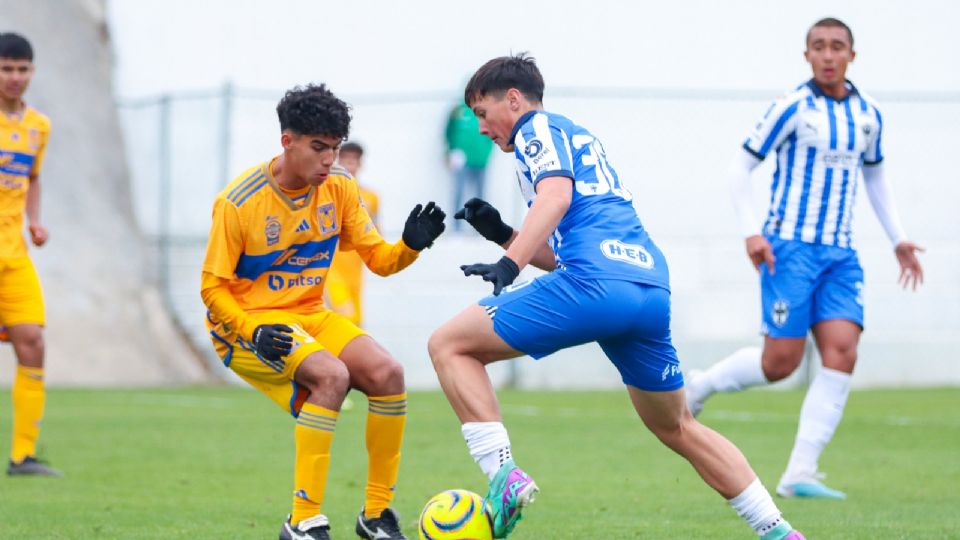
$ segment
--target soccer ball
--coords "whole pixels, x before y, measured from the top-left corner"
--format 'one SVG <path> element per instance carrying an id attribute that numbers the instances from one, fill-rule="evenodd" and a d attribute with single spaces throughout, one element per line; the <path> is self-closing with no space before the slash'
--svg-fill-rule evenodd
<path id="1" fill-rule="evenodd" d="M 442 492 L 430 499 L 422 511 L 419 521 L 419 540 L 492 540 L 491 522 L 488 507 L 483 498 L 477 494 L 463 489 L 455 489 Z"/>

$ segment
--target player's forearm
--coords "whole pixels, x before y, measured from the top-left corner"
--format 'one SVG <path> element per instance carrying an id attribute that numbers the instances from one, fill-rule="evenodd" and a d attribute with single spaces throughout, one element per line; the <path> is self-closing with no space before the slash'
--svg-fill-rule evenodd
<path id="1" fill-rule="evenodd" d="M 730 165 L 728 173 L 729 187 L 740 234 L 744 237 L 760 235 L 759 222 L 753 200 L 753 193 L 751 179 L 751 172 L 762 161 L 743 150 Z"/>
<path id="2" fill-rule="evenodd" d="M 368 246 L 357 246 L 356 250 L 368 268 L 377 275 L 386 276 L 399 272 L 409 266 L 417 259 L 419 252 L 409 247 L 400 239 L 394 245 L 381 240 L 381 242 Z"/>
<path id="3" fill-rule="evenodd" d="M 907 236 L 904 230 L 895 204 L 891 186 L 885 177 L 882 163 L 877 165 L 863 167 L 864 184 L 871 204 L 888 237 L 894 246 L 906 240 Z"/>
<path id="4" fill-rule="evenodd" d="M 40 209 L 41 185 L 39 177 L 30 177 L 30 184 L 26 195 L 25 208 L 25 213 L 27 218 L 28 224 L 35 225 L 40 224 Z"/>
<path id="5" fill-rule="evenodd" d="M 251 340 L 255 329 L 256 325 L 241 307 L 229 289 L 225 280 L 207 272 L 202 272 L 201 297 L 215 319 L 224 323 L 229 327 L 235 329 L 245 340 Z"/>
<path id="6" fill-rule="evenodd" d="M 510 243 L 505 255 L 515 262 L 521 269 L 528 264 L 532 263 L 541 268 L 543 263 L 543 252 L 544 246 L 548 246 L 547 240 L 553 233 L 569 208 L 572 197 L 572 179 L 559 177 L 555 179 L 548 179 L 540 181 L 543 185 L 533 203 L 519 231 Z"/>

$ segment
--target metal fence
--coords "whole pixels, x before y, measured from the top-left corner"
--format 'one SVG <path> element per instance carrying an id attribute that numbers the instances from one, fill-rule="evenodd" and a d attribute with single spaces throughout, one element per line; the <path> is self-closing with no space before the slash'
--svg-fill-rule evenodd
<path id="1" fill-rule="evenodd" d="M 705 89 L 578 88 L 548 88 L 548 105 L 586 125 L 602 139 L 621 176 L 627 178 L 642 218 L 670 259 L 674 293 L 674 334 L 689 366 L 709 364 L 737 345 L 756 342 L 757 294 L 754 276 L 746 269 L 728 205 L 722 169 L 776 91 Z M 156 275 L 167 303 L 180 324 L 217 365 L 202 324 L 204 310 L 199 298 L 199 272 L 213 197 L 236 173 L 277 153 L 279 132 L 273 108 L 283 92 L 238 88 L 228 82 L 220 88 L 125 100 L 119 104 L 133 183 L 134 205 L 139 224 L 158 249 Z M 920 348 L 946 357 L 960 342 L 960 243 L 954 238 L 960 222 L 950 203 L 960 192 L 951 157 L 954 148 L 960 147 L 960 93 L 880 93 L 885 112 L 888 175 L 894 182 L 904 220 L 911 235 L 929 246 L 927 287 L 923 295 L 905 297 L 889 285 L 887 275 L 894 273 L 885 238 L 869 212 L 859 211 L 856 225 L 868 278 L 868 321 L 879 333 L 865 335 L 865 351 L 889 356 Z M 366 174 L 381 193 L 384 235 L 397 238 L 404 215 L 414 203 L 429 200 L 449 201 L 451 191 L 442 162 L 442 127 L 457 90 L 398 94 L 374 93 L 343 97 L 354 107 L 354 133 L 368 148 Z M 430 329 L 486 290 L 466 283 L 448 269 L 488 248 L 466 232 L 423 258 L 429 260 L 387 282 L 372 277 L 367 292 L 371 303 L 369 327 L 393 352 L 419 359 Z M 604 386 L 611 376 L 609 366 L 588 372 L 562 359 L 548 377 L 503 371 L 501 380 L 539 386 Z M 509 157 L 497 155 L 489 168 L 488 183 L 497 186 L 488 197 L 517 223 L 523 215 Z M 396 317 L 404 301 L 418 303 L 417 297 L 434 301 L 432 311 L 417 306 L 408 317 Z M 407 368 L 421 387 L 433 385 L 433 373 Z M 880 385 L 895 380 L 893 373 L 866 377 Z M 906 303 L 899 315 L 881 306 L 891 302 Z M 757 181 L 758 207 L 765 198 L 763 182 Z M 960 371 L 953 367 L 947 381 L 960 382 Z M 438 285 L 452 292 L 436 297 Z"/>

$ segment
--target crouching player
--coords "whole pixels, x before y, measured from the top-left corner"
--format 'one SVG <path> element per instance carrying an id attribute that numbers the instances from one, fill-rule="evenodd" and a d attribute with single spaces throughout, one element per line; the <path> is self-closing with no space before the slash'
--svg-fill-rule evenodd
<path id="1" fill-rule="evenodd" d="M 397 478 L 406 412 L 406 396 L 402 366 L 383 347 L 347 319 L 323 307 L 323 282 L 338 244 L 359 254 L 368 268 L 383 276 L 407 268 L 443 231 L 444 212 L 432 203 L 416 206 L 407 219 L 401 241 L 390 245 L 380 236 L 361 202 L 357 182 L 341 167 L 334 165 L 342 141 L 349 135 L 349 107 L 322 85 L 289 90 L 277 107 L 281 130 L 282 154 L 243 172 L 215 198 L 213 220 L 202 276 L 202 297 L 209 310 L 208 324 L 215 347 L 224 364 L 295 417 L 295 484 L 292 513 L 281 528 L 280 539 L 329 539 L 329 522 L 321 512 L 333 435 L 341 404 L 349 389 L 355 388 L 369 396 L 366 436 L 368 464 L 365 505 L 357 519 L 356 533 L 364 539 L 405 539 L 390 506 Z"/>

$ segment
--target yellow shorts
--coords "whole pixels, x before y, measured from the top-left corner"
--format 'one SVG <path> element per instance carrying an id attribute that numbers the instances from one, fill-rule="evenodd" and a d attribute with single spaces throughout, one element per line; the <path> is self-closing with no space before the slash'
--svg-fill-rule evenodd
<path id="1" fill-rule="evenodd" d="M 32 262 L 28 256 L 9 259 L 0 259 L 0 324 L 8 327 L 20 324 L 30 324 L 45 325 L 45 317 L 43 296 L 38 275 Z"/>
<path id="2" fill-rule="evenodd" d="M 294 381 L 294 374 L 306 357 L 315 352 L 326 350 L 335 356 L 339 355 L 348 343 L 357 337 L 366 333 L 344 317 L 327 310 L 315 314 L 303 315 L 277 311 L 258 313 L 253 318 L 261 324 L 285 324 L 294 329 L 292 352 L 274 363 L 257 355 L 253 344 L 232 332 L 224 332 L 222 325 L 218 325 L 211 330 L 213 344 L 224 365 L 230 368 L 249 384 L 262 392 L 284 409 L 295 417 L 299 415 L 300 408 L 309 395 L 309 391 Z"/>

